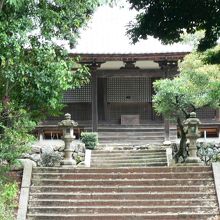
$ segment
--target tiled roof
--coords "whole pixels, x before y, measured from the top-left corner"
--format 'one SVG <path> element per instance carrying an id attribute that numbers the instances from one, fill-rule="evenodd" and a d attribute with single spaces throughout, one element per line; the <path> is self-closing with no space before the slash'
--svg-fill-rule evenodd
<path id="1" fill-rule="evenodd" d="M 180 44 L 166 45 L 162 45 L 160 41 L 151 37 L 146 40 L 142 40 L 134 45 L 130 41 L 128 36 L 126 36 L 126 29 L 129 22 L 135 17 L 136 13 L 135 11 L 131 11 L 128 6 L 123 8 L 117 7 L 113 7 L 103 6 L 98 8 L 93 17 L 89 23 L 87 28 L 81 31 L 81 39 L 79 39 L 78 44 L 75 49 L 71 50 L 72 53 L 89 54 L 130 54 L 153 53 L 162 53 L 183 52 L 187 52 L 191 51 L 191 47 L 188 45 Z"/>

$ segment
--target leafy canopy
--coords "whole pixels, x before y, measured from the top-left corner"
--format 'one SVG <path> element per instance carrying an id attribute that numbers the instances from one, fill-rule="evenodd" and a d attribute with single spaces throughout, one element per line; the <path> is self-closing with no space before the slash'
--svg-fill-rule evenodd
<path id="1" fill-rule="evenodd" d="M 154 85 L 156 93 L 153 99 L 155 109 L 158 113 L 162 114 L 167 117 L 175 118 L 179 117 L 183 119 L 187 118 L 189 116 L 189 112 L 201 108 L 205 106 L 209 106 L 215 108 L 220 108 L 220 66 L 219 62 L 220 54 L 220 47 L 218 46 L 213 49 L 208 50 L 202 53 L 194 52 L 186 56 L 183 61 L 179 65 L 180 75 L 175 77 L 174 79 L 163 79 L 155 82 Z"/>
<path id="2" fill-rule="evenodd" d="M 184 58 L 183 62 L 179 63 L 180 74 L 172 79 L 162 79 L 155 82 L 154 86 L 156 93 L 153 98 L 154 107 L 157 113 L 161 114 L 165 116 L 165 118 L 175 119 L 179 127 L 181 136 L 180 145 L 178 152 L 174 156 L 177 162 L 181 156 L 185 160 L 187 156 L 186 149 L 186 143 L 187 139 L 186 136 L 186 132 L 184 129 L 184 120 L 188 118 L 191 111 L 195 111 L 201 108 L 206 106 L 214 108 L 220 108 L 220 67 L 219 60 L 220 48 L 218 45 L 216 48 L 207 50 L 207 51 L 202 53 L 198 52 L 194 52 L 188 55 Z"/>
<path id="3" fill-rule="evenodd" d="M 96 7 L 105 2 L 104 0 L 82 0 L 78 1 L 66 0 L 0 0 L 0 106 L 0 173 L 3 168 L 7 168 L 7 164 L 14 164 L 19 157 L 26 151 L 33 138 L 30 134 L 37 122 L 48 115 L 57 114 L 62 107 L 61 102 L 64 90 L 77 87 L 88 81 L 89 71 L 87 67 L 78 64 L 79 58 L 72 59 L 67 52 L 65 44 L 68 42 L 70 48 L 75 47 L 79 33 L 79 28 L 83 27 L 92 14 Z"/>
<path id="4" fill-rule="evenodd" d="M 198 49 L 201 51 L 203 51 L 216 45 L 216 42 L 220 35 L 220 0 L 161 0 L 157 1 L 151 0 L 128 0 L 131 4 L 131 8 L 135 8 L 138 12 L 135 22 L 131 23 L 129 29 L 128 33 L 133 41 L 136 42 L 140 39 L 146 39 L 148 35 L 158 38 L 165 44 L 181 41 L 181 37 L 184 32 L 191 34 L 193 34 L 197 31 L 204 30 L 206 35 L 200 41 Z"/>
<path id="5" fill-rule="evenodd" d="M 61 43 L 68 41 L 70 47 L 73 47 L 76 43 L 80 26 L 84 26 L 86 22 L 100 2 L 97 0 L 84 0 L 80 1 L 64 0 L 0 0 L 0 40 L 1 44 L 0 51 L 0 99 L 14 102 L 32 113 L 33 117 L 40 117 L 44 114 L 55 114 L 62 106 L 60 103 L 64 91 L 70 88 L 74 88 L 88 81 L 89 72 L 87 68 L 78 64 L 76 59 L 71 58 L 65 49 L 65 45 Z"/>

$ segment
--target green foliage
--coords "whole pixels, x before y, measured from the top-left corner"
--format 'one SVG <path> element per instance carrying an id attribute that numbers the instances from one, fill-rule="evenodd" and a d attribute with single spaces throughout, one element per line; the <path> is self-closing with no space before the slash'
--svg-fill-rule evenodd
<path id="1" fill-rule="evenodd" d="M 80 156 L 78 155 L 75 157 L 74 158 L 76 162 L 76 164 L 78 164 L 83 161 L 83 158 Z"/>
<path id="2" fill-rule="evenodd" d="M 17 162 L 17 158 L 22 157 L 20 156 L 28 150 L 29 150 L 31 142 L 34 140 L 33 136 L 29 133 L 35 126 L 35 122 L 34 122 L 30 120 L 30 116 L 24 109 L 20 108 L 20 109 L 15 106 L 16 105 L 10 104 L 7 109 L 7 115 L 1 115 L 0 118 L 0 161 L 1 169 L 9 168 L 9 167 Z M 2 108 L 1 104 L 0 106 L 0 110 Z"/>
<path id="3" fill-rule="evenodd" d="M 17 183 L 4 183 L 6 184 L 1 183 L 0 186 L 0 219 L 3 220 L 14 220 L 15 216 L 14 215 L 14 208 L 15 208 L 17 204 L 16 199 L 17 199 L 18 187 Z"/>
<path id="4" fill-rule="evenodd" d="M 47 152 L 43 153 L 41 157 L 42 157 L 42 166 L 47 167 L 51 167 L 59 165 L 62 158 L 61 157 L 58 152 L 54 152 L 54 151 L 52 152 Z"/>
<path id="5" fill-rule="evenodd" d="M 3 184 L 3 187 L 2 185 L 0 192 L 1 190 L 1 195 L 0 200 L 4 202 L 5 203 L 10 206 L 14 206 L 14 203 L 11 202 L 16 198 L 18 190 L 18 186 L 17 183 L 6 183 L 8 184 Z"/>
<path id="6" fill-rule="evenodd" d="M 186 56 L 183 61 L 179 65 L 180 75 L 172 79 L 165 79 L 157 81 L 154 84 L 156 94 L 153 98 L 155 108 L 158 113 L 163 114 L 167 117 L 178 117 L 184 118 L 188 115 L 191 110 L 195 110 L 204 106 L 209 106 L 215 108 L 220 108 L 220 64 L 212 64 L 212 58 L 216 59 L 214 55 L 219 53 L 220 49 L 219 46 L 211 50 L 208 50 L 203 53 L 194 52 Z"/>
<path id="7" fill-rule="evenodd" d="M 14 164 L 20 155 L 27 150 L 27 146 L 33 138 L 29 133 L 34 127 L 35 123 L 43 119 L 49 115 L 57 115 L 63 107 L 61 103 L 64 91 L 78 87 L 88 82 L 89 78 L 89 68 L 79 64 L 79 57 L 75 58 L 71 57 L 67 52 L 67 48 L 73 48 L 76 44 L 79 32 L 79 28 L 83 27 L 92 14 L 96 7 L 105 2 L 104 0 L 84 0 L 80 1 L 64 0 L 42 0 L 38 1 L 30 0 L 0 0 L 0 40 L 1 44 L 0 51 L 0 151 L 0 160 L 1 164 Z"/>
<path id="8" fill-rule="evenodd" d="M 134 42 L 136 42 L 140 39 L 146 39 L 148 35 L 158 38 L 165 44 L 181 41 L 182 35 L 185 31 L 186 32 L 193 35 L 196 31 L 205 30 L 205 35 L 200 41 L 198 50 L 203 51 L 216 45 L 218 39 L 220 35 L 220 17 L 219 13 L 220 7 L 220 0 L 180 0 L 176 1 L 172 0 L 162 0 L 158 1 L 146 0 L 128 0 L 131 4 L 131 8 L 135 8 L 138 12 L 138 14 L 136 18 L 136 22 L 131 23 L 128 32 Z"/>
<path id="9" fill-rule="evenodd" d="M 96 145 L 97 147 L 98 141 L 98 134 L 94 132 L 82 132 L 81 135 L 81 140 L 85 145 L 87 149 L 95 149 Z"/>
<path id="10" fill-rule="evenodd" d="M 181 35 L 181 41 L 184 43 L 192 46 L 194 50 L 197 50 L 201 39 L 205 37 L 205 31 L 203 30 L 199 30 L 201 31 L 196 31 L 196 32 L 192 34 L 184 33 Z"/>
<path id="11" fill-rule="evenodd" d="M 176 119 L 181 133 L 181 141 L 180 145 L 181 155 L 184 154 L 186 146 L 186 136 L 185 132 L 183 128 L 183 121 L 188 118 L 191 111 L 195 111 L 205 106 L 208 106 L 214 108 L 220 108 L 220 64 L 215 64 L 216 56 L 217 58 L 220 50 L 219 45 L 216 48 L 208 50 L 202 53 L 194 52 L 186 56 L 183 61 L 179 65 L 180 75 L 172 79 L 165 79 L 159 80 L 154 83 L 154 86 L 156 93 L 153 98 L 154 107 L 157 113 L 164 115 L 164 117 L 172 119 Z"/>
<path id="12" fill-rule="evenodd" d="M 201 159 L 206 165 L 210 165 L 212 162 L 216 162 L 220 161 L 220 150 L 219 146 L 215 145 L 217 144 L 211 143 L 206 143 L 200 142 L 202 143 L 198 143 L 197 146 L 198 151 L 198 155 Z"/>
<path id="13" fill-rule="evenodd" d="M 62 107 L 61 103 L 63 92 L 68 89 L 77 87 L 84 83 L 88 83 L 89 71 L 85 66 L 77 64 L 78 59 L 70 57 L 61 42 L 68 41 L 71 48 L 76 44 L 79 28 L 84 25 L 94 10 L 99 4 L 99 0 L 85 1 L 73 1 L 69 0 L 49 1 L 36 1 L 28 0 L 24 1 L 10 0 L 6 1 L 0 0 L 0 6 L 2 2 L 2 7 L 0 11 L 0 39 L 1 43 L 0 54 L 0 100 L 7 96 L 18 104 L 23 106 L 30 111 L 33 117 L 37 118 L 47 114 L 57 114 Z"/>

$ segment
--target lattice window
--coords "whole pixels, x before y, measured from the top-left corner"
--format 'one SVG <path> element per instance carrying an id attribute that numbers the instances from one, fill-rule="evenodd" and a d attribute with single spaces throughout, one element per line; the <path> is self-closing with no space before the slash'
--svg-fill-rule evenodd
<path id="1" fill-rule="evenodd" d="M 107 81 L 107 102 L 151 102 L 151 79 L 149 78 L 108 78 Z"/>
<path id="2" fill-rule="evenodd" d="M 64 103 L 72 103 L 87 102 L 91 102 L 91 84 L 87 84 L 85 85 L 80 88 L 75 89 L 73 90 L 69 90 L 64 93 L 63 102 Z"/>
<path id="3" fill-rule="evenodd" d="M 215 118 L 216 112 L 215 110 L 208 107 L 203 107 L 205 108 L 202 108 L 198 110 L 197 111 L 197 117 L 201 119 L 211 119 Z"/>

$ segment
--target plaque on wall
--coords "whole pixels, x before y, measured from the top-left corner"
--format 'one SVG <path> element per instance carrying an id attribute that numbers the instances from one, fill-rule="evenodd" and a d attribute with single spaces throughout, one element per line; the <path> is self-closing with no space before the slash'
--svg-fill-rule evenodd
<path id="1" fill-rule="evenodd" d="M 139 125 L 140 123 L 140 116 L 138 115 L 121 115 L 121 125 Z"/>

